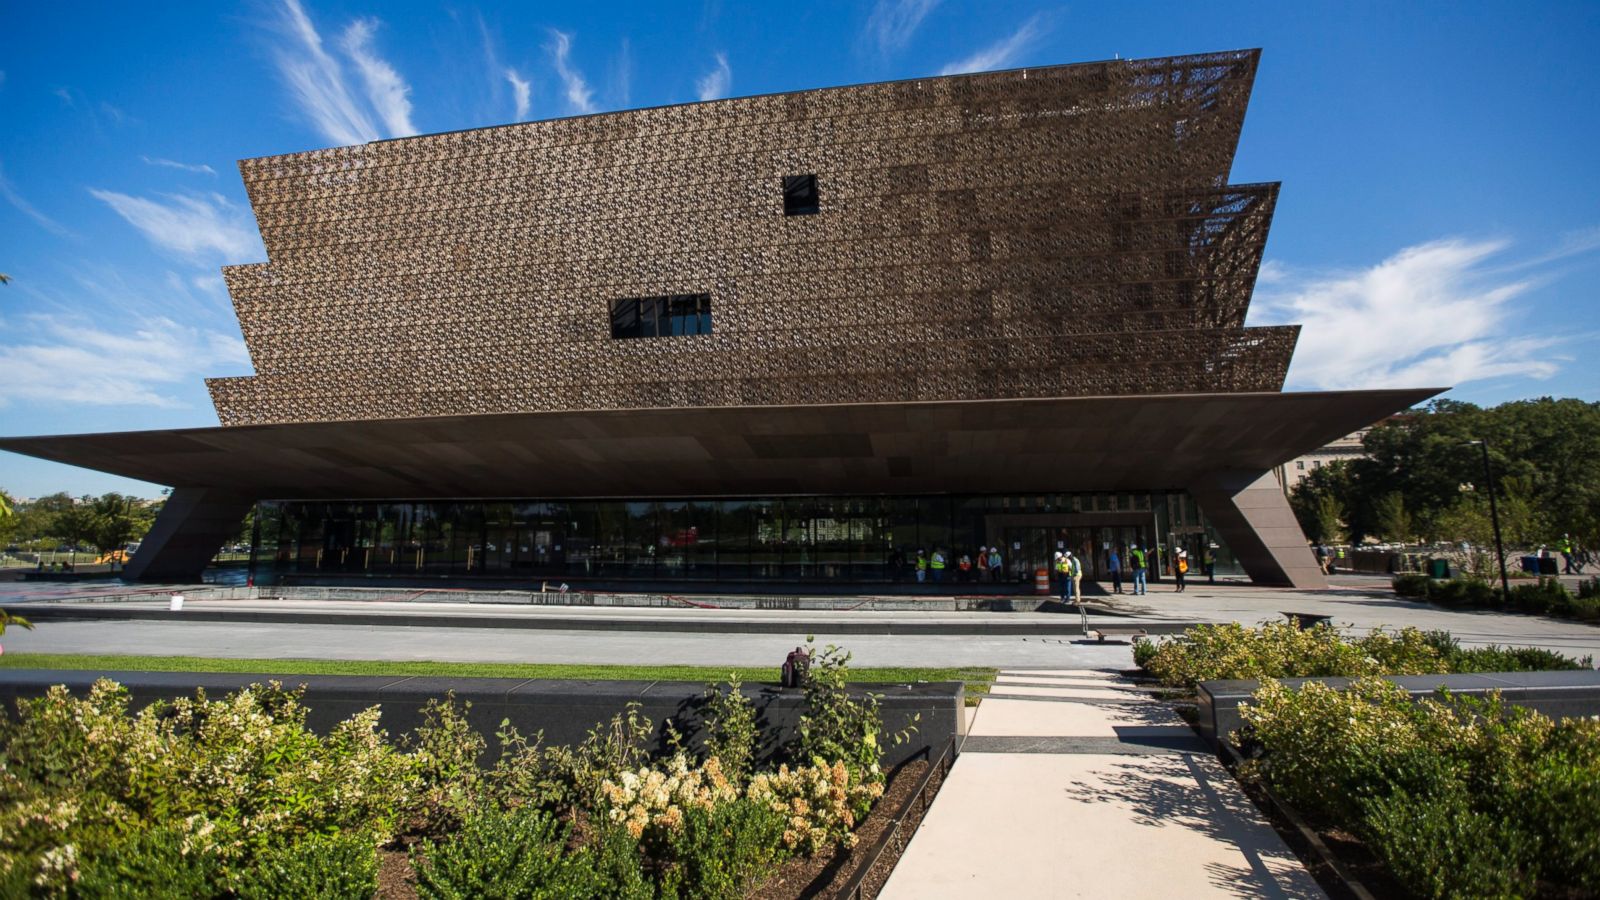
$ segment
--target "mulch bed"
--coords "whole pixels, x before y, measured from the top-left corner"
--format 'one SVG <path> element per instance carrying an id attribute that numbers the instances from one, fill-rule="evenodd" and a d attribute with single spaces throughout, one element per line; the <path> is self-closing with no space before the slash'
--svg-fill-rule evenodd
<path id="1" fill-rule="evenodd" d="M 408 852 L 403 849 L 384 849 L 379 852 L 378 890 L 376 896 L 385 900 L 415 900 L 418 896 L 415 886 L 415 878 L 410 864 Z"/>

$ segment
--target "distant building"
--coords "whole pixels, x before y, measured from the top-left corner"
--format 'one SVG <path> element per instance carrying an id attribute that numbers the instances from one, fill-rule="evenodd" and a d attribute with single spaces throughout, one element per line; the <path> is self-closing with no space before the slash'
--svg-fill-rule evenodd
<path id="1" fill-rule="evenodd" d="M 1365 457 L 1364 439 L 1373 426 L 1368 426 L 1331 442 L 1313 451 L 1304 454 L 1278 467 L 1279 480 L 1286 494 L 1290 492 L 1314 472 L 1337 461 L 1346 461 Z"/>

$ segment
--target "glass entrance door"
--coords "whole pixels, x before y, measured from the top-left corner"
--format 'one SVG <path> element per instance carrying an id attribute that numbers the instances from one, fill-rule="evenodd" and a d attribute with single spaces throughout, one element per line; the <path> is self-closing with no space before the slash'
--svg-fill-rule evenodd
<path id="1" fill-rule="evenodd" d="M 1070 550 L 1081 562 L 1084 579 L 1090 581 L 1109 581 L 1109 554 L 1114 547 L 1123 561 L 1124 575 L 1128 577 L 1127 551 L 1130 546 L 1148 547 L 1148 528 L 1141 526 L 1010 526 L 1004 529 L 1005 548 L 1012 557 L 1006 568 L 1011 580 L 1031 583 L 1037 570 L 1042 568 L 1052 572 L 1055 552 Z"/>

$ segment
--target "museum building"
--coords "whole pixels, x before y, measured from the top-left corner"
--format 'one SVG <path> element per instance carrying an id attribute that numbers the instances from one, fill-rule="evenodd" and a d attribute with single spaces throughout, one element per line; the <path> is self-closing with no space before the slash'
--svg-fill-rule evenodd
<path id="1" fill-rule="evenodd" d="M 220 428 L 0 439 L 0 448 L 173 486 L 174 492 L 126 572 L 138 580 L 194 580 L 254 504 L 253 572 L 258 582 L 558 580 L 593 586 L 667 582 L 710 589 L 848 589 L 914 582 L 917 554 L 943 556 L 948 589 L 988 581 L 959 563 L 998 545 L 1002 580 L 1025 579 L 1058 548 L 1073 548 L 1099 578 L 1112 548 L 1155 547 L 1162 572 L 1177 548 L 1262 582 L 1314 587 L 1323 581 L 1273 472 L 1276 466 L 1437 393 L 1438 389 L 1283 393 L 1298 326 L 1244 327 L 1279 185 L 1228 183 L 1260 53 L 1250 50 L 1144 60 L 1118 60 L 803 91 L 516 124 L 245 160 L 239 165 L 269 260 L 223 269 L 255 375 L 208 380 Z"/>

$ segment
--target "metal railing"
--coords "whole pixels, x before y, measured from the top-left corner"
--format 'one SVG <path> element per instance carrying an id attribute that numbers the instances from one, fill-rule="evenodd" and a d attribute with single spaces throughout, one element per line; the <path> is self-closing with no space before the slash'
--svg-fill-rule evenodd
<path id="1" fill-rule="evenodd" d="M 883 832 L 865 852 L 860 863 L 845 884 L 834 896 L 838 900 L 868 900 L 865 885 L 867 877 L 878 867 L 886 850 L 892 846 L 902 854 L 914 828 L 909 830 L 904 826 L 915 811 L 917 822 L 925 815 L 944 780 L 953 765 L 957 752 L 957 738 L 953 737 L 945 746 L 938 759 L 932 762 L 910 795 Z M 936 775 L 940 776 L 938 786 L 933 783 Z"/>

